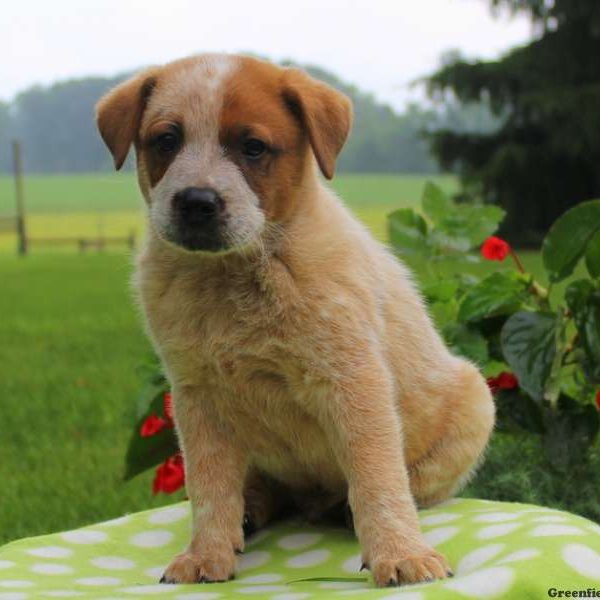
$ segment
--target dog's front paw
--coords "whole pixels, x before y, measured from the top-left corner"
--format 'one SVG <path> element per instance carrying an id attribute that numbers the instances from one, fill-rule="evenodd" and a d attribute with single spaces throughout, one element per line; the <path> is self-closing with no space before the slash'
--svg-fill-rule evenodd
<path id="1" fill-rule="evenodd" d="M 396 556 L 379 555 L 374 557 L 370 562 L 369 567 L 373 576 L 375 584 L 379 587 L 428 582 L 452 576 L 452 571 L 445 557 L 429 547 L 425 546 L 416 553 L 401 553 Z"/>
<path id="2" fill-rule="evenodd" d="M 224 582 L 233 579 L 236 561 L 234 553 L 218 552 L 197 554 L 186 552 L 176 556 L 165 571 L 159 583 L 199 583 Z"/>

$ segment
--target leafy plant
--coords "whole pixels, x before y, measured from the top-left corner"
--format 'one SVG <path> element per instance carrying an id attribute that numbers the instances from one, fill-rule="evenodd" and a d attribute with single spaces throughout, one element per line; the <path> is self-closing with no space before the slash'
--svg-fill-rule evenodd
<path id="1" fill-rule="evenodd" d="M 516 252 L 502 239 L 492 236 L 504 215 L 502 210 L 492 206 L 472 204 L 457 204 L 430 182 L 424 190 L 421 213 L 412 209 L 403 209 L 389 214 L 388 223 L 391 245 L 400 256 L 417 257 L 426 261 L 433 282 L 423 288 L 431 313 L 446 341 L 454 351 L 478 363 L 487 375 L 496 398 L 499 429 L 505 431 L 526 431 L 540 437 L 548 463 L 560 473 L 587 462 L 600 428 L 600 393 L 596 391 L 600 381 L 600 200 L 582 203 L 565 213 L 548 232 L 542 247 L 543 262 L 550 282 L 547 289 L 525 270 Z M 502 261 L 510 256 L 515 263 L 515 272 L 493 271 L 482 278 L 461 274 L 460 264 L 489 260 Z M 561 298 L 552 287 L 571 276 L 583 259 L 588 275 L 569 282 Z M 446 278 L 436 266 L 448 261 L 454 261 L 456 274 Z"/>
<path id="2" fill-rule="evenodd" d="M 156 467 L 156 472 L 153 484 L 153 493 L 171 493 L 181 488 L 184 483 L 184 471 L 173 422 L 172 401 L 167 380 L 163 374 L 157 358 L 153 357 L 140 369 L 147 382 L 138 400 L 138 417 L 131 437 L 126 456 L 124 479 L 128 480 L 151 468 Z"/>

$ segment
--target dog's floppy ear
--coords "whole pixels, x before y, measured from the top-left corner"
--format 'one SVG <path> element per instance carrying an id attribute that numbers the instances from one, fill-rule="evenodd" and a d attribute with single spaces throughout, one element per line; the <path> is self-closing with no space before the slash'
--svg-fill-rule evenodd
<path id="1" fill-rule="evenodd" d="M 113 156 L 115 168 L 120 169 L 126 158 L 130 147 L 138 133 L 144 109 L 156 82 L 156 70 L 149 69 L 118 85 L 101 98 L 96 107 L 96 122 L 102 138 Z"/>
<path id="2" fill-rule="evenodd" d="M 283 90 L 283 96 L 287 105 L 301 122 L 307 133 L 312 148 L 322 173 L 328 180 L 333 178 L 336 160 L 349 134 L 352 122 L 352 106 L 349 98 L 326 84 L 312 78 L 301 70 L 289 68 L 284 75 Z"/>

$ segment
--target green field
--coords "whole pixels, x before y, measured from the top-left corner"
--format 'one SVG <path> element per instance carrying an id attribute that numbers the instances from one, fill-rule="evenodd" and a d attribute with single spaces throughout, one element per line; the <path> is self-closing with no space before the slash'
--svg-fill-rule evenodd
<path id="1" fill-rule="evenodd" d="M 31 256 L 18 260 L 12 252 L 14 241 L 5 235 L 0 260 L 0 377 L 2 392 L 0 447 L 0 541 L 67 528 L 172 501 L 170 496 L 151 497 L 150 489 L 151 473 L 126 484 L 120 480 L 123 457 L 134 420 L 136 402 L 142 381 L 137 369 L 150 350 L 131 300 L 129 288 L 130 258 L 124 251 L 78 255 L 74 248 L 53 253 L 34 246 Z M 98 218 L 106 233 L 114 234 L 131 225 L 122 215 L 141 228 L 140 204 L 132 175 L 106 175 L 90 177 L 32 177 L 25 181 L 32 228 L 41 236 L 88 234 L 79 227 L 86 222 L 92 234 Z M 383 236 L 386 213 L 397 207 L 417 204 L 425 177 L 339 176 L 334 187 L 379 236 Z M 0 213 L 10 208 L 10 181 L 0 179 Z M 523 258 L 534 271 L 540 270 L 539 256 L 532 254 Z M 455 186 L 453 179 L 438 179 L 446 189 Z"/>
<path id="2" fill-rule="evenodd" d="M 27 211 L 27 228 L 29 236 L 34 239 L 34 248 L 38 247 L 36 239 L 51 237 L 66 237 L 125 236 L 132 230 L 140 234 L 144 230 L 143 202 L 137 188 L 135 177 L 132 173 L 115 174 L 56 176 L 32 176 L 27 178 L 24 185 Z M 396 207 L 418 204 L 425 178 L 421 176 L 359 175 L 342 175 L 335 178 L 333 187 L 373 230 L 383 240 L 385 233 L 385 214 Z M 14 213 L 14 192 L 12 179 L 0 176 L 0 218 Z M 15 247 L 16 241 L 15 235 L 0 234 L 0 251 L 10 251 Z M 446 190 L 451 191 L 457 187 L 453 177 L 434 177 L 435 181 Z"/>

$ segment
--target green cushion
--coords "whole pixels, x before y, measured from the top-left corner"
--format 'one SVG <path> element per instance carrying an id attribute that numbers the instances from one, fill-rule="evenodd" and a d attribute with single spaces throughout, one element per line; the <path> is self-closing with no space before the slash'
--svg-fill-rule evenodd
<path id="1" fill-rule="evenodd" d="M 0 600 L 81 596 L 101 598 L 144 598 L 158 595 L 178 599 L 249 598 L 293 599 L 354 596 L 360 598 L 396 598 L 403 600 L 426 600 L 432 598 L 488 598 L 535 599 L 548 597 L 548 588 L 568 590 L 600 588 L 600 527 L 583 518 L 555 510 L 528 505 L 467 499 L 456 499 L 420 513 L 426 539 L 447 556 L 457 575 L 451 579 L 407 587 L 376 590 L 366 572 L 359 573 L 359 547 L 351 532 L 339 529 L 327 529 L 290 522 L 280 523 L 258 533 L 248 541 L 236 579 L 228 583 L 192 585 L 158 585 L 158 580 L 170 559 L 187 544 L 189 532 L 189 504 L 181 503 L 165 508 L 142 512 L 77 530 L 16 541 L 0 548 Z"/>

